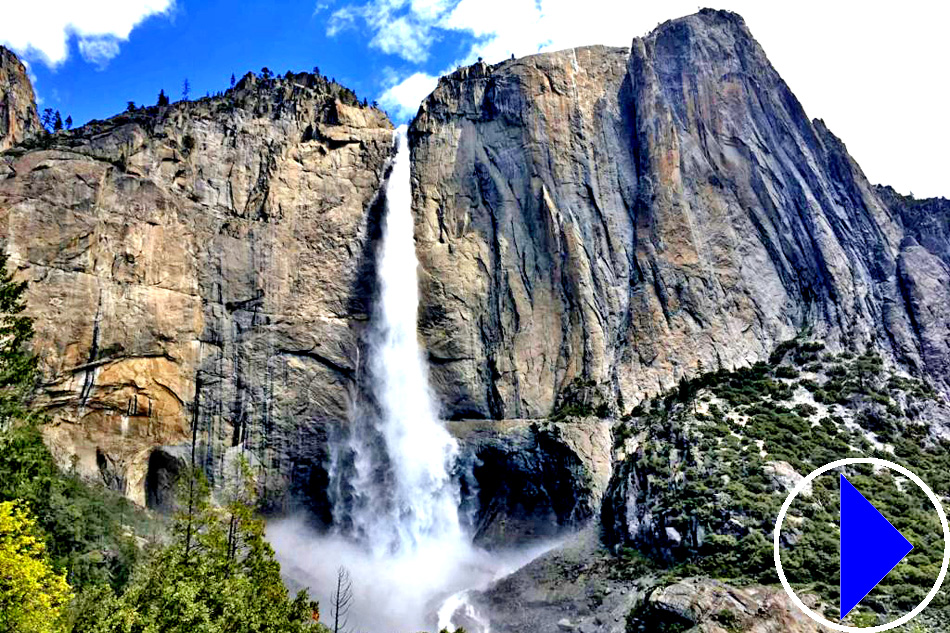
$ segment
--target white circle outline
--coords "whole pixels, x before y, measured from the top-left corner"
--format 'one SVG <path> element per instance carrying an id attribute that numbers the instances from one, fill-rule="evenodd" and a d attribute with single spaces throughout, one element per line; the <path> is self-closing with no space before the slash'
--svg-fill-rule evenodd
<path id="1" fill-rule="evenodd" d="M 803 478 L 792 490 L 782 506 L 777 519 L 773 537 L 774 561 L 779 578 L 784 589 L 795 605 L 814 621 L 823 626 L 847 633 L 879 633 L 905 624 L 925 609 L 937 594 L 947 574 L 950 563 L 950 526 L 939 499 L 934 493 L 918 476 L 896 463 L 877 458 L 845 458 L 822 466 Z M 855 464 L 871 464 L 894 470 L 909 478 L 924 491 L 936 509 L 942 526 L 945 543 L 943 560 L 941 568 L 934 586 L 922 602 L 910 612 L 891 622 L 870 627 L 855 627 L 829 621 L 806 606 L 798 597 L 786 579 L 780 558 L 780 535 L 783 522 L 792 502 L 814 479 L 828 471 L 840 467 Z"/>

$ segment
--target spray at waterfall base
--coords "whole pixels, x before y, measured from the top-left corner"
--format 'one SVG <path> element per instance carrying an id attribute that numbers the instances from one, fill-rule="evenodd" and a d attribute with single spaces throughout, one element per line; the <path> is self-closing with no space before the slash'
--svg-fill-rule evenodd
<path id="1" fill-rule="evenodd" d="M 366 386 L 369 404 L 358 406 L 347 434 L 332 444 L 329 494 L 333 505 L 334 525 L 329 535 L 316 532 L 301 517 L 270 523 L 267 533 L 289 582 L 297 588 L 307 587 L 326 609 L 330 605 L 338 568 L 346 567 L 352 576 L 354 600 L 349 614 L 352 631 L 414 631 L 460 625 L 452 620 L 456 612 L 470 612 L 465 624 L 488 631 L 488 622 L 465 603 L 463 591 L 482 588 L 526 563 L 550 545 L 510 552 L 487 552 L 474 546 L 459 518 L 459 486 L 453 474 L 458 453 L 457 443 L 439 420 L 417 336 L 418 287 L 411 198 L 409 151 L 405 126 L 396 131 L 397 149 L 385 190 L 386 205 L 376 269 L 377 296 L 366 343 Z"/>

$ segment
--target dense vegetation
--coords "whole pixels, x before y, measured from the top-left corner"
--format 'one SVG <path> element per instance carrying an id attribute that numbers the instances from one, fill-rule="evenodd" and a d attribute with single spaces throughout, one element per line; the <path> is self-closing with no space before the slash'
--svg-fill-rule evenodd
<path id="1" fill-rule="evenodd" d="M 737 370 L 706 373 L 635 409 L 616 429 L 617 446 L 630 452 L 618 470 L 637 485 L 637 504 L 650 509 L 656 529 L 620 552 L 625 563 L 643 567 L 642 551 L 650 564 L 668 579 L 693 575 L 711 576 L 735 583 L 778 583 L 772 560 L 771 532 L 790 483 L 784 462 L 801 475 L 843 457 L 870 456 L 896 461 L 917 473 L 941 496 L 950 495 L 950 443 L 931 432 L 930 416 L 947 413 L 932 389 L 922 381 L 888 372 L 875 352 L 827 354 L 819 342 L 791 341 L 779 347 L 768 362 Z M 861 604 L 851 617 L 852 623 L 871 624 L 885 622 L 917 605 L 930 589 L 938 573 L 943 547 L 942 531 L 930 501 L 912 482 L 862 467 L 843 469 L 852 483 L 915 545 L 915 549 Z M 838 473 L 832 472 L 815 480 L 811 496 L 798 496 L 783 527 L 783 565 L 790 581 L 797 589 L 819 595 L 830 619 L 837 620 L 838 568 Z M 927 612 L 940 623 L 950 621 L 950 600 L 943 590 Z M 677 544 L 663 537 L 668 526 L 682 538 Z"/>
<path id="2" fill-rule="evenodd" d="M 31 424 L 20 424 L 14 426 L 0 437 L 0 500 L 17 501 L 29 509 L 46 540 L 47 550 L 56 568 L 65 571 L 70 584 L 77 588 L 106 583 L 118 589 L 126 583 L 140 554 L 133 532 L 147 533 L 145 522 L 149 520 L 142 511 L 136 509 L 125 499 L 109 491 L 88 486 L 76 478 L 59 471 L 37 428 Z"/>
<path id="3" fill-rule="evenodd" d="M 22 505 L 12 502 L 0 502 L 0 632 L 45 633 L 54 631 L 61 627 L 62 609 L 71 597 L 70 590 L 64 576 L 53 569 L 46 556 L 44 542 L 33 519 Z"/>
<path id="4" fill-rule="evenodd" d="M 320 623 L 318 604 L 310 601 L 304 590 L 291 599 L 280 577 L 280 569 L 271 548 L 264 539 L 264 523 L 254 516 L 254 483 L 247 468 L 243 468 L 241 482 L 222 508 L 212 505 L 207 485 L 199 472 L 185 477 L 180 497 L 187 503 L 175 519 L 170 544 L 153 547 L 144 563 L 136 568 L 127 586 L 119 593 L 104 585 L 82 595 L 75 606 L 71 623 L 74 630 L 92 633 L 191 633 L 264 632 L 296 633 L 306 631 L 327 631 Z"/>

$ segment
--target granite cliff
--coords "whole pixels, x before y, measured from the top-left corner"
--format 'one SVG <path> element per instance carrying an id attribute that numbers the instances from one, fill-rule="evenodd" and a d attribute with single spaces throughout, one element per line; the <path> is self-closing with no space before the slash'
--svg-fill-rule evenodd
<path id="1" fill-rule="evenodd" d="M 420 325 L 430 356 L 434 380 L 452 417 L 547 417 L 565 403 L 565 390 L 579 381 L 602 393 L 615 413 L 704 369 L 731 368 L 763 359 L 780 342 L 806 330 L 836 349 L 873 342 L 894 362 L 934 377 L 947 391 L 947 236 L 920 228 L 947 209 L 934 202 L 933 214 L 870 185 L 843 145 L 820 120 L 810 120 L 737 14 L 707 10 L 664 24 L 626 49 L 589 47 L 464 68 L 445 78 L 422 105 L 413 127 L 417 231 L 425 298 Z"/>
<path id="2" fill-rule="evenodd" d="M 347 89 L 305 72 L 272 80 L 248 75 L 222 96 L 134 111 L 69 132 L 40 135 L 0 156 L 0 224 L 5 245 L 20 276 L 30 282 L 29 311 L 35 319 L 43 382 L 38 402 L 50 414 L 45 436 L 64 466 L 106 483 L 140 503 L 162 504 L 163 491 L 195 438 L 199 458 L 213 479 L 220 476 L 228 454 L 243 447 L 266 469 L 271 492 L 311 486 L 310 476 L 325 459 L 327 429 L 346 420 L 354 381 L 359 331 L 368 309 L 365 287 L 373 207 L 392 148 L 392 126 L 383 112 L 358 105 Z M 7 93 L 8 98 L 32 93 L 24 88 Z"/>
<path id="3" fill-rule="evenodd" d="M 39 132 L 41 126 L 35 103 L 35 97 L 25 65 L 11 52 L 0 45 L 0 152 Z"/>
<path id="4" fill-rule="evenodd" d="M 304 73 L 268 80 L 249 74 L 223 95 L 158 107 L 141 108 L 73 130 L 47 134 L 38 126 L 13 128 L 17 144 L 0 156 L 0 223 L 4 244 L 21 278 L 30 282 L 29 312 L 35 319 L 42 380 L 36 401 L 50 417 L 43 433 L 62 466 L 153 508 L 168 508 L 170 490 L 182 466 L 193 457 L 219 485 L 232 458 L 242 453 L 263 470 L 268 504 L 277 511 L 304 502 L 325 522 L 333 521 L 327 491 L 332 437 L 347 425 L 363 392 L 364 335 L 375 290 L 374 264 L 384 181 L 393 151 L 393 128 L 383 112 L 359 104 L 350 91 L 321 77 Z M 457 429 L 469 475 L 491 473 L 492 485 L 468 482 L 477 496 L 466 500 L 481 540 L 517 539 L 575 528 L 595 516 L 610 473 L 609 422 L 593 419 L 584 424 L 532 426 L 529 421 Z M 9 103 L 24 104 L 16 121 L 37 119 L 28 79 L 13 54 L 3 53 Z"/>
<path id="5" fill-rule="evenodd" d="M 625 49 L 594 46 L 463 68 L 445 78 L 423 103 L 410 129 L 416 246 L 421 266 L 419 328 L 435 390 L 461 444 L 465 503 L 482 543 L 555 535 L 596 517 L 605 494 L 614 546 L 638 539 L 625 513 L 638 496 L 636 455 L 610 450 L 636 404 L 704 371 L 739 368 L 767 359 L 781 343 L 803 334 L 833 354 L 875 351 L 884 367 L 932 382 L 938 399 L 950 392 L 950 207 L 946 200 L 917 201 L 869 183 L 842 143 L 818 120 L 810 120 L 737 14 L 705 10 L 660 26 Z M 372 275 L 383 184 L 392 150 L 392 127 L 384 113 L 359 105 L 343 87 L 307 73 L 268 80 L 249 75 L 222 96 L 133 111 L 68 132 L 42 134 L 23 66 L 4 50 L 0 67 L 0 235 L 21 278 L 28 280 L 43 379 L 38 400 L 51 417 L 45 435 L 63 464 L 154 507 L 165 504 L 167 486 L 191 446 L 214 481 L 220 479 L 230 456 L 245 449 L 264 471 L 269 500 L 278 507 L 291 497 L 304 498 L 326 521 L 327 445 L 335 429 L 347 422 L 360 392 L 362 336 L 373 295 Z M 650 537 L 664 538 L 666 524 L 650 524 Z"/>
<path id="6" fill-rule="evenodd" d="M 857 453 L 901 460 L 939 480 L 945 462 L 950 329 L 950 206 L 945 199 L 915 200 L 870 184 L 843 144 L 820 119 L 811 120 L 737 14 L 705 10 L 661 25 L 627 49 L 594 46 L 459 69 L 445 78 L 423 103 L 411 129 L 417 241 L 421 270 L 420 332 L 428 352 L 432 378 L 451 419 L 615 418 L 612 475 L 601 506 L 602 544 L 569 544 L 471 599 L 472 605 L 491 616 L 493 630 L 692 630 L 817 630 L 786 603 L 784 595 L 761 589 L 739 590 L 701 579 L 649 580 L 657 565 L 737 581 L 775 583 L 768 534 L 789 483 L 826 461 Z M 918 588 L 904 577 L 899 599 L 875 603 L 873 619 L 914 606 Z M 795 339 L 805 362 L 762 369 Z M 701 390 L 719 379 L 730 385 L 707 388 L 731 395 L 738 415 Z M 821 538 L 807 535 L 793 557 L 828 551 Z M 640 575 L 643 587 L 615 578 L 626 569 Z M 681 431 L 691 411 L 704 432 Z M 606 544 L 616 555 L 601 567 L 596 562 Z M 722 456 L 708 449 L 722 440 Z"/>

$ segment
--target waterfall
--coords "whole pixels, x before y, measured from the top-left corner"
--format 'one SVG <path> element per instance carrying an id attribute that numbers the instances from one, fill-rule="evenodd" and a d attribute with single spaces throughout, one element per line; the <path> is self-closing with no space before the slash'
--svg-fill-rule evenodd
<path id="1" fill-rule="evenodd" d="M 329 495 L 333 508 L 333 530 L 328 534 L 316 534 L 301 515 L 268 524 L 267 535 L 274 547 L 284 575 L 292 588 L 309 587 L 328 613 L 338 566 L 344 566 L 352 573 L 354 597 L 350 620 L 360 630 L 374 632 L 436 630 L 464 623 L 472 633 L 489 633 L 488 624 L 469 602 L 469 590 L 482 588 L 527 562 L 551 544 L 529 549 L 487 552 L 474 546 L 459 520 L 459 490 L 453 471 L 459 447 L 440 421 L 428 382 L 426 364 L 417 338 L 418 284 L 411 204 L 410 161 L 406 130 L 403 126 L 396 131 L 397 150 L 385 191 L 386 204 L 376 265 L 377 294 L 364 346 L 360 393 L 347 434 L 332 443 Z"/>
<path id="2" fill-rule="evenodd" d="M 426 366 L 417 337 L 418 286 L 412 210 L 409 149 L 405 125 L 396 132 L 397 151 L 386 187 L 387 209 L 382 221 L 382 238 L 376 266 L 378 296 L 367 344 L 369 399 L 376 404 L 376 411 L 359 410 L 348 448 L 354 453 L 355 463 L 352 508 L 337 508 L 342 512 L 350 511 L 348 530 L 364 538 L 375 550 L 399 551 L 414 548 L 433 539 L 459 541 L 462 537 L 458 515 L 458 488 L 451 474 L 458 445 L 439 420 L 428 382 Z"/>

